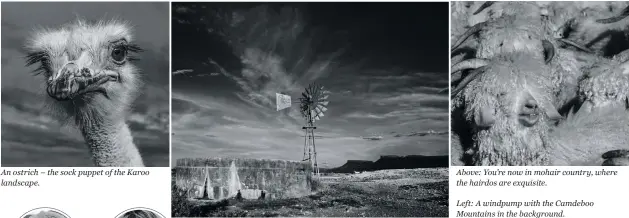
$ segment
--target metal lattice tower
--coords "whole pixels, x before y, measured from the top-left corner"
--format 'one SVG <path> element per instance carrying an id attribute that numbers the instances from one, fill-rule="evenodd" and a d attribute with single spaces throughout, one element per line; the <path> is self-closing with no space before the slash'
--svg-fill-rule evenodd
<path id="1" fill-rule="evenodd" d="M 304 140 L 304 146 L 303 161 L 309 161 L 313 169 L 313 173 L 318 176 L 319 174 L 315 139 L 318 138 L 314 133 L 316 129 L 315 122 L 319 120 L 324 116 L 324 112 L 327 111 L 329 92 L 324 90 L 324 87 L 315 84 L 311 84 L 306 88 L 298 102 L 291 102 L 290 96 L 277 93 L 276 96 L 277 111 L 290 107 L 290 103 L 299 103 L 302 116 L 305 118 L 306 124 L 301 128 L 305 131 Z"/>

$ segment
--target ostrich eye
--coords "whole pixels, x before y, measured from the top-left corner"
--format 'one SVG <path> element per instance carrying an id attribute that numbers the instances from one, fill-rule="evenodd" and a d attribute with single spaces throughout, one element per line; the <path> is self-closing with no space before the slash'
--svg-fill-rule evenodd
<path id="1" fill-rule="evenodd" d="M 126 47 L 122 46 L 118 46 L 114 47 L 111 53 L 111 56 L 115 63 L 120 64 L 122 64 L 125 60 L 127 55 L 127 51 Z"/>

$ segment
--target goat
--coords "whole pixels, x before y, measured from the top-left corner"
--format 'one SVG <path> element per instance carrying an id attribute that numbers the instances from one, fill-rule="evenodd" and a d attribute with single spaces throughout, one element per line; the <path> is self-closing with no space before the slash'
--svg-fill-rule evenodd
<path id="1" fill-rule="evenodd" d="M 584 110 L 590 111 L 596 108 L 607 107 L 614 107 L 619 106 L 629 110 L 629 49 L 609 59 L 602 57 L 598 57 L 594 63 L 584 69 L 585 74 L 583 78 L 579 83 L 579 88 L 578 93 L 580 102 L 584 105 Z"/>
<path id="2" fill-rule="evenodd" d="M 471 157 L 472 164 L 477 165 L 545 165 L 550 162 L 545 156 L 546 141 L 544 132 L 548 132 L 551 122 L 562 118 L 552 103 L 553 94 L 549 91 L 553 85 L 549 74 L 541 72 L 550 71 L 550 67 L 525 52 L 514 52 L 497 55 L 491 59 L 473 59 L 465 61 L 477 63 L 472 73 L 466 77 L 466 80 L 457 86 L 455 95 L 461 95 L 458 102 L 453 102 L 454 107 L 463 108 L 462 117 L 471 124 L 471 134 L 474 139 L 473 144 L 464 149 Z"/>
<path id="3" fill-rule="evenodd" d="M 576 21 L 591 20 L 601 23 L 618 22 L 629 12 L 623 11 L 621 15 L 606 19 L 568 19 L 570 24 L 555 28 L 567 16 L 559 15 L 558 4 L 550 3 L 486 2 L 470 15 L 470 3 L 465 3 L 466 9 L 459 4 L 452 16 L 474 16 L 486 11 L 485 20 L 476 23 L 454 41 L 452 49 L 453 54 L 464 45 L 470 46 L 474 53 L 472 58 L 458 62 L 451 69 L 453 75 L 461 70 L 461 79 L 453 82 L 457 86 L 452 92 L 452 126 L 453 154 L 452 165 L 629 165 L 629 112 L 625 109 L 629 106 L 627 74 L 623 67 L 628 55 L 618 55 L 611 60 L 600 56 L 600 51 L 595 52 L 575 42 L 573 38 L 556 34 L 562 28 L 572 27 Z M 557 109 L 573 99 L 579 99 L 586 108 L 567 111 L 563 118 Z M 582 4 L 566 10 L 594 11 L 601 10 L 601 4 Z M 575 46 L 578 50 L 562 49 L 561 44 Z M 617 102 L 625 102 L 624 107 L 617 107 Z M 476 40 L 466 40 L 474 35 Z M 594 107 L 598 110 L 591 110 L 586 107 Z M 609 15 L 603 13 L 598 18 Z"/>
<path id="4" fill-rule="evenodd" d="M 594 111 L 580 110 L 574 113 L 569 114 L 568 117 L 549 132 L 549 145 L 548 154 L 551 160 L 550 165 L 556 166 L 565 165 L 593 166 L 602 165 L 625 165 L 629 166 L 629 133 L 629 111 L 622 107 L 601 107 Z"/>
<path id="5" fill-rule="evenodd" d="M 465 121 L 463 125 L 469 125 L 468 133 L 461 133 L 461 128 L 453 126 L 453 131 L 458 131 L 458 137 L 467 136 L 472 139 L 460 139 L 463 148 L 452 149 L 465 164 L 470 165 L 588 165 L 601 164 L 602 157 L 608 159 L 604 164 L 623 164 L 628 161 L 625 152 L 629 150 L 629 115 L 627 111 L 611 107 L 592 112 L 580 111 L 563 119 L 552 103 L 553 95 L 551 90 L 553 86 L 548 74 L 542 72 L 551 70 L 550 66 L 546 65 L 524 52 L 515 52 L 498 55 L 491 59 L 475 59 L 469 60 L 477 63 L 468 80 L 457 87 L 463 101 L 453 102 L 454 107 L 463 111 L 453 112 L 453 121 L 461 125 L 461 120 Z"/>
<path id="6" fill-rule="evenodd" d="M 565 2 L 553 2 L 548 6 L 551 16 L 550 26 L 554 26 L 553 37 L 560 40 L 565 40 L 582 45 L 598 54 L 610 57 L 629 47 L 629 41 L 627 40 L 629 33 L 629 19 L 623 19 L 629 15 L 629 3 L 625 2 L 598 2 L 598 4 L 589 4 L 585 7 L 568 6 Z"/>

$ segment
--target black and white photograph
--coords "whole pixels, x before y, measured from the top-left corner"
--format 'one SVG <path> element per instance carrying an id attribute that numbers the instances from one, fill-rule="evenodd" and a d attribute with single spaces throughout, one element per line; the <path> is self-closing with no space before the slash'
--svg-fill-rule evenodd
<path id="1" fill-rule="evenodd" d="M 451 2 L 451 9 L 451 157 L 451 166 L 629 166 L 629 17 L 629 1 L 597 2 L 489 2 Z"/>
<path id="2" fill-rule="evenodd" d="M 261 3 L 172 3 L 172 12 L 172 217 L 254 216 L 361 217 L 448 217 L 448 179 L 449 153 L 448 138 L 449 107 L 448 40 L 448 3 Z"/>
<path id="3" fill-rule="evenodd" d="M 138 209 L 133 209 L 125 212 L 115 218 L 164 218 L 164 216 L 158 213 L 148 209 L 140 208 L 136 208 Z"/>
<path id="4" fill-rule="evenodd" d="M 169 167 L 169 77 L 169 2 L 128 3 L 124 2 L 2 2 L 2 115 L 1 164 L 5 167 Z"/>
<path id="5" fill-rule="evenodd" d="M 21 218 L 69 218 L 71 217 L 67 215 L 63 212 L 59 210 L 51 208 L 38 208 L 30 211 L 24 214 Z"/>

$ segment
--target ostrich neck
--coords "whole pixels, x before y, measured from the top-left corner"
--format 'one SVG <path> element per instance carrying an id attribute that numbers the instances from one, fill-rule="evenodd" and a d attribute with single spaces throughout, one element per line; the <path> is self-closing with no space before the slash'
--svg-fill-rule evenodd
<path id="1" fill-rule="evenodd" d="M 143 167 L 144 165 L 138 149 L 133 142 L 133 138 L 129 129 L 123 118 L 117 117 L 119 118 L 109 119 L 105 118 L 88 124 L 82 125 L 81 131 L 89 148 L 93 160 L 96 166 L 103 167 Z"/>

